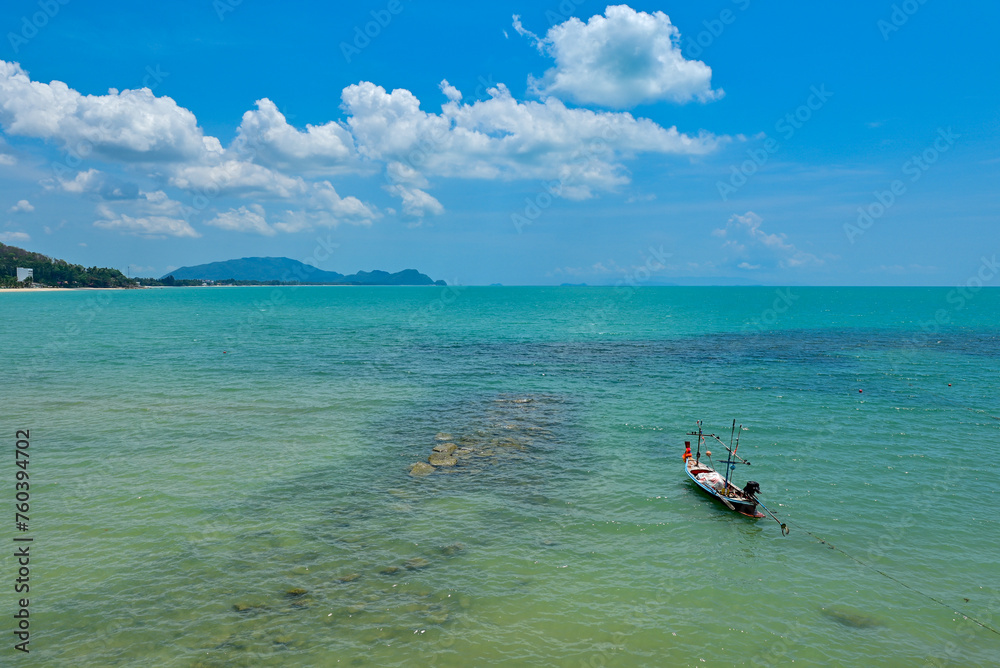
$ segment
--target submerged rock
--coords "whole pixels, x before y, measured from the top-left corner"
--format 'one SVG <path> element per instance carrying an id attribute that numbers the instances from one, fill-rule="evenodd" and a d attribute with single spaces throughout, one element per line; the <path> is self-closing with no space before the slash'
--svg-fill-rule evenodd
<path id="1" fill-rule="evenodd" d="M 286 591 L 285 595 L 289 598 L 297 598 L 303 596 L 307 593 L 307 590 L 303 588 L 293 588 Z"/>
<path id="2" fill-rule="evenodd" d="M 551 441 L 554 435 L 552 427 L 562 424 L 561 410 L 554 406 L 564 403 L 560 396 L 535 394 L 529 395 L 500 395 L 493 397 L 491 403 L 477 405 L 481 415 L 470 425 L 451 424 L 460 432 L 451 433 L 442 431 L 437 433 L 431 446 L 433 451 L 426 461 L 432 466 L 457 468 L 445 471 L 451 475 L 475 475 L 490 467 L 502 465 L 508 461 L 522 462 L 539 441 Z M 432 471 L 426 468 L 415 469 L 411 467 L 411 475 L 426 475 Z"/>
<path id="3" fill-rule="evenodd" d="M 382 575 L 392 575 L 398 573 L 401 569 L 397 566 L 389 566 L 379 570 L 378 573 Z"/>
<path id="4" fill-rule="evenodd" d="M 427 621 L 432 624 L 441 624 L 448 620 L 449 615 L 447 611 L 432 611 L 427 616 Z"/>
<path id="5" fill-rule="evenodd" d="M 265 610 L 268 606 L 261 604 L 239 602 L 233 605 L 233 610 L 236 612 L 246 614 Z"/>
<path id="6" fill-rule="evenodd" d="M 435 467 L 448 467 L 455 466 L 457 462 L 456 458 L 444 453 L 434 452 L 428 457 L 428 462 Z"/>
<path id="7" fill-rule="evenodd" d="M 829 618 L 843 625 L 851 628 L 862 629 L 875 628 L 885 626 L 885 623 L 874 617 L 840 606 L 835 606 L 828 608 L 822 608 L 822 613 Z"/>
<path id="8" fill-rule="evenodd" d="M 436 469 L 431 464 L 424 462 L 416 462 L 410 466 L 409 474 L 412 476 L 424 476 L 431 473 Z"/>
<path id="9" fill-rule="evenodd" d="M 409 570 L 419 570 L 427 567 L 431 564 L 427 559 L 420 557 L 416 557 L 408 560 L 403 565 Z"/>
<path id="10" fill-rule="evenodd" d="M 343 583 L 349 583 L 357 580 L 362 576 L 358 573 L 352 573 L 343 576 L 337 579 L 338 582 Z"/>
<path id="11" fill-rule="evenodd" d="M 450 545 L 444 546 L 441 549 L 442 553 L 447 556 L 452 556 L 461 552 L 465 550 L 465 546 L 462 542 L 457 542 Z"/>

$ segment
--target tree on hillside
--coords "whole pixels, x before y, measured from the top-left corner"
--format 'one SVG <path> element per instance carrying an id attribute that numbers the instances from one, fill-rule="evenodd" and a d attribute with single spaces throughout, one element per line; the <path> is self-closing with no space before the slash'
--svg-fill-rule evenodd
<path id="1" fill-rule="evenodd" d="M 16 278 L 16 268 L 21 267 L 33 269 L 35 284 L 66 287 L 135 287 L 136 283 L 116 269 L 95 267 L 85 268 L 81 265 L 71 264 L 63 260 L 53 259 L 39 253 L 32 252 L 16 247 L 0 244 L 0 284 L 6 287 L 28 287 L 23 283 L 17 283 Z"/>

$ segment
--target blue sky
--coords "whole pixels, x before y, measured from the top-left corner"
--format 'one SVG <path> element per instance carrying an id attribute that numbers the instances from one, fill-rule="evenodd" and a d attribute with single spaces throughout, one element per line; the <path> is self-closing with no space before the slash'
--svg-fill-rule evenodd
<path id="1" fill-rule="evenodd" d="M 1000 52 L 994 47 L 1000 7 L 988 2 L 846 2 L 826 4 L 732 0 L 692 3 L 495 2 L 473 7 L 418 0 L 324 3 L 217 0 L 159 3 L 10 0 L 0 14 L 0 241 L 81 263 L 158 276 L 175 267 L 253 255 L 287 256 L 337 271 L 416 268 L 438 279 L 467 284 L 755 283 L 785 285 L 954 285 L 964 283 L 1000 249 L 1000 91 Z"/>

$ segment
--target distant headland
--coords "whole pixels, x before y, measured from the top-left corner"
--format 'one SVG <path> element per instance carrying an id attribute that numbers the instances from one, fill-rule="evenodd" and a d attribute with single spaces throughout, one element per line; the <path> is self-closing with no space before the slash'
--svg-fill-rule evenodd
<path id="1" fill-rule="evenodd" d="M 116 269 L 83 266 L 0 243 L 0 289 L 48 287 L 53 288 L 133 288 L 160 286 L 249 285 L 343 285 L 366 286 L 446 286 L 445 281 L 436 281 L 414 269 L 407 269 L 393 273 L 379 270 L 358 272 L 348 275 L 322 270 L 310 265 L 284 257 L 251 257 L 179 268 L 160 278 L 131 278 Z M 18 280 L 18 268 L 31 270 L 30 276 L 22 280 Z"/>
<path id="2" fill-rule="evenodd" d="M 234 282 L 239 283 L 281 284 L 286 283 L 328 285 L 385 285 L 394 286 L 447 285 L 443 280 L 436 281 L 414 269 L 408 269 L 394 273 L 376 270 L 370 272 L 360 271 L 350 275 L 321 270 L 314 266 L 284 257 L 249 257 L 188 267 L 181 267 L 158 280 L 166 285 L 172 279 L 175 284 L 179 281 L 190 281 L 224 283 Z"/>

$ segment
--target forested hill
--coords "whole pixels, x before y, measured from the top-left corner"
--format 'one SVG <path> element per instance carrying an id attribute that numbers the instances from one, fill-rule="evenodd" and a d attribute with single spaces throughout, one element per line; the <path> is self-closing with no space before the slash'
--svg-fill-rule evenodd
<path id="1" fill-rule="evenodd" d="M 27 287 L 26 283 L 18 283 L 16 279 L 16 269 L 20 267 L 33 269 L 33 280 L 36 285 L 40 284 L 55 287 L 136 287 L 136 282 L 128 278 L 116 269 L 92 267 L 88 268 L 19 248 L 0 243 L 0 287 Z"/>
<path id="2" fill-rule="evenodd" d="M 248 257 L 231 260 L 178 268 L 161 278 L 161 282 L 184 280 L 254 282 L 355 285 L 444 285 L 444 281 L 436 281 L 414 269 L 408 269 L 393 273 L 377 270 L 369 272 L 363 271 L 348 275 L 322 270 L 295 260 L 283 257 Z"/>

